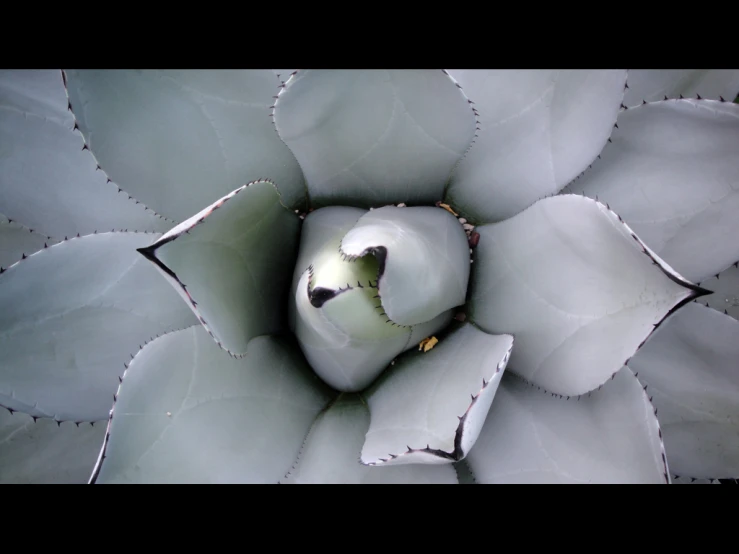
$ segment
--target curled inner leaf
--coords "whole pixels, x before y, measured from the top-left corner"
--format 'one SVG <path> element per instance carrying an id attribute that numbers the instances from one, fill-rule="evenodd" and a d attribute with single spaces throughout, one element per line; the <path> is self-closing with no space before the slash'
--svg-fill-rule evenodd
<path id="1" fill-rule="evenodd" d="M 379 281 L 378 286 L 383 305 L 390 319 L 401 325 L 413 325 L 427 321 L 452 308 L 464 303 L 470 271 L 468 242 L 463 228 L 451 213 L 432 207 L 401 208 L 388 206 L 365 213 L 341 241 L 341 252 L 351 257 L 373 255 L 379 262 Z"/>
<path id="2" fill-rule="evenodd" d="M 331 208 L 318 210 L 306 218 L 291 300 L 291 323 L 305 355 L 319 376 L 332 386 L 342 391 L 358 391 L 369 385 L 395 357 L 446 326 L 451 318 L 451 308 L 464 302 L 469 274 L 469 250 L 463 228 L 452 215 L 436 208 L 400 208 L 392 206 L 362 213 L 350 208 Z M 434 344 L 433 339 L 426 342 L 428 351 Z"/>

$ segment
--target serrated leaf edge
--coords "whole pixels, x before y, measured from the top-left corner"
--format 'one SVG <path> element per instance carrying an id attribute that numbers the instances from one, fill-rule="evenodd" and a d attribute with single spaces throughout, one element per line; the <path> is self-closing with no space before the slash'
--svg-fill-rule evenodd
<path id="1" fill-rule="evenodd" d="M 414 448 L 408 445 L 406 451 L 399 454 L 388 454 L 388 458 L 379 458 L 377 462 L 365 462 L 359 458 L 362 464 L 370 467 L 383 465 L 397 458 L 416 453 L 422 453 L 429 454 L 450 462 L 458 462 L 462 460 L 466 457 L 467 453 L 463 451 L 461 445 L 467 418 L 471 410 L 481 395 L 496 376 L 504 371 L 510 358 L 515 341 L 515 337 L 509 333 L 495 336 L 510 336 L 512 340 L 511 344 L 496 367 L 494 372 L 487 380 L 483 378 L 482 387 L 475 393 L 470 393 L 471 401 L 463 414 L 458 416 L 459 423 L 455 432 L 454 445 L 454 449 L 451 453 L 440 449 L 433 449 L 427 444 L 425 448 Z M 394 360 L 391 365 L 395 363 Z"/>
<path id="2" fill-rule="evenodd" d="M 137 249 L 137 251 L 150 261 L 174 284 L 182 291 L 188 300 L 191 308 L 202 325 L 219 347 L 229 354 L 233 358 L 239 359 L 244 357 L 246 353 L 236 353 L 226 348 L 215 335 L 197 307 L 198 303 L 187 289 L 187 285 L 168 267 L 156 257 L 156 251 L 161 247 L 174 241 L 181 236 L 188 233 L 197 226 L 204 223 L 210 215 L 239 193 L 252 185 L 262 183 L 268 183 L 273 186 L 278 195 L 278 200 L 281 206 L 288 212 L 296 216 L 295 212 L 283 204 L 279 190 L 272 180 L 265 178 L 261 178 L 252 181 L 238 188 L 162 235 L 156 242 L 147 247 Z"/>
<path id="3" fill-rule="evenodd" d="M 190 329 L 198 326 L 198 324 L 193 324 L 182 328 L 176 329 L 158 334 L 143 343 L 135 354 L 130 354 L 130 361 L 123 363 L 124 370 L 121 376 L 119 376 L 119 383 L 116 392 L 113 396 L 113 403 L 110 411 L 105 435 L 101 449 L 89 480 L 87 484 L 95 484 L 100 472 L 103 462 L 106 457 L 106 451 L 110 436 L 111 427 L 115 409 L 122 385 L 131 364 L 147 345 L 166 335 Z"/>
<path id="4" fill-rule="evenodd" d="M 104 171 L 81 131 L 79 126 L 77 117 L 73 109 L 67 83 L 66 70 L 60 69 L 62 80 L 67 100 L 67 110 L 71 113 L 74 118 L 74 125 L 71 131 L 78 133 L 82 140 L 83 145 L 82 150 L 87 150 L 92 157 L 95 163 L 97 171 L 101 171 L 106 178 L 106 182 L 116 187 L 118 193 L 125 192 L 129 200 L 138 205 L 141 205 L 144 210 L 149 212 L 158 218 L 171 223 L 177 223 L 176 221 L 160 214 L 133 197 L 132 195 L 126 192 L 119 186 L 111 180 L 108 174 Z"/>

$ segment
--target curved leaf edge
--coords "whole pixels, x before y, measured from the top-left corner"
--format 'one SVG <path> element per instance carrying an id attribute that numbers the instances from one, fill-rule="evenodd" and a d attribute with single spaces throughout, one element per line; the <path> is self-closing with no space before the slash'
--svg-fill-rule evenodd
<path id="1" fill-rule="evenodd" d="M 378 263 L 378 271 L 375 284 L 369 283 L 370 287 L 377 289 L 379 299 L 380 282 L 383 277 L 388 253 L 388 248 L 382 244 L 368 247 L 358 255 L 347 254 L 343 249 L 343 237 L 339 244 L 338 252 L 345 262 L 352 262 L 369 255 L 375 256 Z M 439 201 L 434 205 L 452 214 L 462 226 L 469 243 L 470 264 L 474 264 L 474 250 L 480 235 L 474 231 L 475 226 L 471 224 L 450 206 Z M 470 294 L 470 289 L 468 285 L 465 297 L 465 302 L 452 308 L 456 314 L 463 314 Z M 387 318 L 386 322 L 398 327 L 411 329 L 424 323 L 412 325 L 405 325 L 394 322 L 385 312 L 381 313 Z M 346 288 L 337 290 L 335 294 L 354 289 L 348 282 Z M 405 203 L 389 204 L 386 206 L 406 207 Z M 307 267 L 312 281 L 313 265 Z M 383 303 L 380 297 L 380 306 Z M 473 235 L 478 235 L 476 240 Z"/>
<path id="2" fill-rule="evenodd" d="M 451 170 L 442 193 L 442 199 L 447 199 L 447 193 L 452 181 L 452 177 L 460 164 L 466 157 L 478 138 L 481 127 L 479 112 L 475 106 L 475 102 L 468 97 L 460 83 L 445 69 L 440 70 L 451 80 L 469 105 L 475 118 L 475 132 L 471 141 L 467 148 L 459 159 L 454 165 Z"/>
<path id="3" fill-rule="evenodd" d="M 455 171 L 458 166 L 466 156 L 474 143 L 480 129 L 479 114 L 472 100 L 467 97 L 461 86 L 445 69 L 439 70 L 455 84 L 463 98 L 468 104 L 475 118 L 475 132 L 470 144 L 451 169 L 448 176 L 439 202 L 443 202 L 446 197 L 446 192 L 451 183 L 451 179 Z M 283 144 L 287 145 L 280 134 L 275 118 L 275 112 L 278 105 L 281 94 L 286 90 L 300 70 L 294 70 L 286 81 L 281 81 L 277 95 L 273 97 L 274 103 L 270 106 L 271 112 L 270 116 L 272 121 L 273 126 Z M 305 184 L 308 201 L 309 210 L 313 208 L 309 190 L 306 182 Z"/>
<path id="4" fill-rule="evenodd" d="M 706 279 L 712 279 L 714 278 L 718 280 L 720 279 L 720 275 L 726 271 L 732 268 L 739 269 L 739 260 L 731 264 L 713 276 Z M 703 305 L 731 317 L 731 315 L 725 307 L 723 311 L 717 306 L 712 306 L 706 301 Z M 697 282 L 696 285 L 701 285 L 701 282 Z M 700 304 L 696 298 L 695 302 Z"/>
<path id="5" fill-rule="evenodd" d="M 653 101 L 649 102 L 643 99 L 640 105 L 661 102 L 671 100 L 696 99 L 697 100 L 708 100 L 720 102 L 736 102 L 736 100 L 726 99 L 722 96 L 719 95 L 719 100 L 714 99 L 706 98 L 701 97 L 697 92 L 694 98 L 689 96 L 687 97 L 681 94 L 676 97 L 671 97 L 665 94 L 663 100 Z M 627 70 L 626 90 L 628 87 L 628 72 L 631 70 Z M 626 109 L 631 109 L 638 106 L 634 106 Z"/>
<path id="6" fill-rule="evenodd" d="M 16 226 L 21 228 L 21 230 L 25 230 L 32 234 L 37 235 L 44 238 L 48 241 L 56 243 L 58 240 L 51 236 L 40 232 L 24 224 L 17 220 L 7 217 L 0 213 L 0 224 L 7 224 L 14 228 Z"/>
<path id="7" fill-rule="evenodd" d="M 107 234 L 130 233 L 142 234 L 161 235 L 160 233 L 149 231 L 139 231 L 119 230 L 114 229 L 108 232 L 97 233 L 97 231 L 84 235 L 78 233 L 71 238 L 65 236 L 63 240 L 49 244 L 45 243 L 43 248 L 29 255 L 23 254 L 21 258 L 6 268 L 0 267 L 0 275 L 1 275 L 14 268 L 27 259 L 44 251 L 70 241 L 98 234 Z M 105 420 L 87 421 L 81 421 L 61 420 L 54 418 L 42 416 L 31 416 L 34 421 L 41 419 L 52 419 L 57 422 L 58 426 L 62 423 L 71 421 L 78 426 L 82 423 L 89 423 L 90 425 Z M 0 403 L 0 408 L 6 408 L 12 415 L 16 412 L 25 413 L 20 410 L 12 409 Z M 51 242 L 56 239 L 50 239 Z"/>
<path id="8" fill-rule="evenodd" d="M 409 454 L 427 454 L 438 458 L 446 462 L 454 463 L 463 461 L 468 452 L 464 452 L 462 448 L 462 442 L 468 415 L 482 394 L 497 375 L 505 370 L 511 355 L 515 342 L 515 335 L 508 333 L 495 335 L 512 337 L 511 344 L 488 379 L 482 378 L 482 387 L 475 393 L 470 393 L 471 399 L 470 403 L 463 414 L 457 416 L 459 422 L 455 432 L 454 449 L 451 453 L 440 449 L 433 449 L 427 444 L 425 448 L 414 448 L 407 446 L 407 451 L 396 454 L 388 453 L 389 458 L 379 458 L 379 462 L 365 462 L 360 459 L 360 464 L 368 466 L 381 466 L 390 461 Z M 453 330 L 455 326 L 453 321 L 443 332 L 438 334 L 441 338 Z M 485 332 L 472 322 L 466 322 L 482 332 Z M 392 367 L 395 363 L 395 359 L 389 363 Z M 360 396 L 365 403 L 366 401 L 360 392 Z"/>
<path id="9" fill-rule="evenodd" d="M 733 475 L 724 476 L 704 477 L 697 478 L 695 477 L 671 473 L 672 478 L 676 480 L 679 479 L 691 479 L 691 484 L 698 480 L 704 480 L 708 479 L 711 484 L 724 480 L 732 481 L 739 479 L 739 476 Z M 708 303 L 702 304 L 696 300 L 694 301 L 702 306 L 705 305 L 705 307 L 713 312 L 717 312 L 721 315 L 721 311 L 711 307 Z M 649 385 L 644 385 L 643 388 L 651 404 L 654 396 L 649 396 L 647 390 Z M 639 372 L 635 370 L 626 364 L 625 364 L 634 375 L 638 378 Z M 723 316 L 724 315 L 732 320 L 735 319 L 724 310 Z M 659 434 L 660 440 L 662 440 L 661 428 Z M 654 412 L 657 416 L 657 409 L 655 406 Z M 664 450 L 664 442 L 663 444 L 663 452 Z"/>
<path id="10" fill-rule="evenodd" d="M 194 324 L 185 327 L 161 333 L 151 338 L 143 343 L 135 354 L 130 354 L 130 360 L 123 363 L 124 370 L 121 376 L 119 376 L 119 385 L 113 397 L 113 403 L 110 411 L 105 435 L 101 449 L 89 480 L 87 484 L 95 484 L 101 470 L 104 461 L 106 457 L 106 451 L 109 440 L 111 427 L 115 409 L 119 394 L 130 364 L 147 345 L 166 335 L 196 327 L 199 324 Z"/>
<path id="11" fill-rule="evenodd" d="M 314 264 L 310 264 L 301 274 L 302 276 L 307 270 L 308 276 L 308 296 L 313 306 L 320 309 L 325 303 L 339 295 L 348 291 L 352 291 L 359 288 L 368 288 L 378 291 L 379 277 L 382 273 L 384 262 L 384 254 L 381 259 L 378 255 L 378 262 L 381 268 L 374 285 L 369 279 L 366 285 L 361 284 L 358 280 L 356 286 L 346 282 L 346 287 L 339 287 L 333 290 L 322 287 L 311 287 L 315 280 L 315 268 Z M 369 254 L 369 252 L 360 256 L 348 256 L 339 249 L 339 255 L 342 256 L 344 262 L 353 262 Z M 394 322 L 383 312 L 381 313 L 387 318 L 386 323 L 390 323 L 394 326 L 405 328 L 410 328 L 413 326 L 398 324 Z M 312 295 L 319 290 L 327 292 L 319 298 L 316 298 Z M 379 295 L 374 298 L 379 299 Z M 385 251 L 384 247 L 380 247 Z"/>
<path id="12" fill-rule="evenodd" d="M 93 235 L 101 234 L 126 233 L 148 234 L 160 236 L 163 233 L 151 231 L 143 231 L 123 229 L 111 229 L 111 231 L 105 231 L 100 233 L 96 230 L 92 233 L 82 235 L 78 233 L 70 238 L 67 236 L 60 240 L 49 237 L 43 248 L 29 254 L 22 253 L 22 255 L 20 259 L 6 267 L 0 266 L 0 275 L 15 267 L 20 263 L 32 256 L 44 251 L 49 248 L 62 244 L 69 241 Z M 14 220 L 10 220 L 13 224 L 17 222 Z M 35 232 L 31 229 L 28 230 Z"/>
<path id="13" fill-rule="evenodd" d="M 738 268 L 739 268 L 739 260 L 736 261 L 732 263 L 731 263 L 720 271 L 711 277 L 708 278 L 713 278 L 720 279 L 720 276 L 722 272 L 727 270 L 731 268 L 731 267 Z M 700 285 L 701 283 L 700 281 L 695 284 Z"/>
<path id="14" fill-rule="evenodd" d="M 561 194 L 565 194 L 568 187 L 588 171 L 592 166 L 596 160 L 600 159 L 604 148 L 612 142 L 613 130 L 618 128 L 617 121 L 619 114 L 629 108 L 622 102 L 619 110 L 617 114 L 617 118 L 613 125 L 611 133 L 604 147 L 593 162 L 590 163 L 587 168 L 571 181 L 565 185 L 557 192 L 545 195 L 536 200 L 519 212 L 521 213 L 541 200 Z M 475 141 L 473 138 L 472 143 L 454 167 L 443 193 L 444 202 L 447 202 L 447 192 L 450 185 L 454 172 L 459 164 L 467 155 Z M 445 70 L 443 70 L 462 92 L 462 93 L 471 105 L 475 104 L 467 96 L 459 83 Z M 472 217 L 468 220 L 476 226 L 486 225 L 496 222 L 479 220 L 476 218 Z M 476 119 L 476 129 L 474 137 L 476 139 L 480 130 L 480 124 L 479 113 L 474 107 L 473 109 Z M 624 94 L 628 86 L 628 69 L 626 79 L 624 86 Z"/>
<path id="15" fill-rule="evenodd" d="M 302 442 L 295 461 L 284 475 L 282 479 L 277 482 L 277 484 L 284 484 L 282 480 L 287 480 L 300 463 L 304 450 L 310 436 L 319 420 L 320 416 L 329 411 L 344 394 L 356 394 L 354 393 L 344 393 L 340 393 L 334 398 L 317 414 L 307 432 Z M 359 394 L 357 396 L 366 407 L 366 400 Z M 361 461 L 358 454 L 358 460 L 361 464 Z"/>
<path id="16" fill-rule="evenodd" d="M 286 80 L 282 80 L 281 75 L 275 74 L 280 83 L 277 88 L 276 94 L 272 97 L 273 103 L 268 109 L 270 110 L 269 115 L 274 130 L 280 140 L 290 153 L 301 171 L 303 186 L 305 193 L 305 209 L 300 210 L 301 220 L 313 208 L 310 193 L 304 171 L 295 155 L 280 134 L 276 124 L 275 115 L 275 110 L 280 96 L 286 88 L 288 84 L 295 76 L 300 71 L 296 69 L 290 73 Z"/>
<path id="17" fill-rule="evenodd" d="M 148 247 L 138 248 L 138 252 L 151 262 L 177 287 L 180 294 L 189 304 L 195 315 L 217 345 L 232 357 L 237 359 L 245 357 L 246 353 L 235 353 L 224 346 L 221 341 L 217 339 L 198 308 L 198 303 L 187 289 L 187 285 L 183 283 L 173 270 L 156 257 L 156 251 L 161 247 L 175 240 L 179 237 L 205 222 L 210 215 L 240 192 L 255 184 L 266 183 L 272 185 L 277 193 L 280 205 L 288 212 L 297 215 L 299 210 L 292 210 L 284 204 L 279 190 L 273 180 L 262 178 L 250 182 L 240 187 L 186 220 L 180 223 L 164 234 L 154 243 Z"/>
<path id="18" fill-rule="evenodd" d="M 636 106 L 628 107 L 622 104 L 619 114 L 629 110 L 639 110 L 646 106 L 658 104 L 665 104 L 671 102 L 699 101 L 702 104 L 720 104 L 724 103 L 731 104 L 731 101 L 722 98 L 718 100 L 703 98 L 698 95 L 696 98 L 688 97 L 681 95 L 677 98 L 670 98 L 666 95 L 663 100 L 658 100 L 649 102 L 642 100 L 642 103 Z M 601 159 L 601 155 L 605 149 L 612 143 L 611 137 L 617 136 L 618 130 L 618 122 L 615 122 L 612 133 L 602 151 L 593 162 L 581 173 L 576 177 L 561 190 L 557 195 L 578 194 L 585 196 L 584 191 L 577 191 L 576 182 L 590 171 L 595 164 Z M 595 199 L 598 199 L 596 195 Z"/>
<path id="19" fill-rule="evenodd" d="M 658 436 L 660 443 L 660 449 L 663 467 L 663 475 L 666 484 L 672 484 L 671 480 L 664 441 L 662 432 L 658 417 L 658 409 L 653 405 L 652 398 L 647 392 L 648 386 L 642 386 L 638 378 L 638 373 L 625 366 L 626 370 L 636 379 L 652 409 L 658 431 Z M 608 381 L 614 380 L 618 372 L 625 368 L 621 368 L 612 374 L 611 378 L 594 390 L 575 396 L 569 396 L 551 392 L 545 388 L 532 382 L 516 373 L 509 371 L 508 374 L 512 376 L 533 388 L 558 400 L 565 402 L 572 400 L 579 401 L 583 398 L 590 398 L 594 394 L 598 394 Z"/>
<path id="20" fill-rule="evenodd" d="M 10 408 L 1 404 L 0 405 L 0 409 L 4 408 L 12 415 L 17 413 L 21 414 L 26 415 L 32 419 L 35 424 L 39 419 L 46 420 L 51 420 L 58 424 L 56 425 L 60 428 L 62 423 L 74 423 L 78 427 L 82 424 L 88 424 L 93 427 L 97 423 L 103 422 L 106 420 L 84 421 L 60 420 L 53 418 L 41 416 L 34 416 L 26 413 L 22 411 Z"/>
<path id="21" fill-rule="evenodd" d="M 65 93 L 67 98 L 67 110 L 74 116 L 74 125 L 71 131 L 78 133 L 82 139 L 83 145 L 82 150 L 87 150 L 92 157 L 96 165 L 96 170 L 101 171 L 106 178 L 106 183 L 111 184 L 116 187 L 118 193 L 125 193 L 129 200 L 142 207 L 145 211 L 149 212 L 158 218 L 164 221 L 175 224 L 176 221 L 160 214 L 133 197 L 132 195 L 125 191 L 118 185 L 111 180 L 108 174 L 104 171 L 94 153 L 90 148 L 85 138 L 80 129 L 77 118 L 74 112 L 71 101 L 67 84 L 67 77 L 65 69 L 60 70 Z"/>
<path id="22" fill-rule="evenodd" d="M 697 481 L 708 481 L 708 483 L 698 483 L 701 484 L 722 484 L 720 478 L 711 478 L 707 479 L 697 478 L 683 475 L 671 474 L 672 484 L 693 484 Z M 690 483 L 686 482 L 690 479 Z"/>
<path id="23" fill-rule="evenodd" d="M 657 266 L 664 275 L 677 284 L 689 290 L 690 294 L 672 306 L 668 312 L 657 322 L 638 345 L 633 353 L 621 364 L 626 366 L 631 359 L 644 345 L 658 328 L 673 314 L 687 304 L 694 301 L 703 296 L 713 294 L 713 292 L 687 280 L 670 266 L 648 247 L 625 222 L 621 216 L 612 210 L 608 204 L 603 204 L 599 200 L 588 197 L 583 194 L 575 194 L 571 193 L 561 194 L 551 196 L 572 196 L 585 198 L 593 202 L 602 210 L 608 213 L 609 217 L 615 217 L 626 230 L 644 255 L 648 257 L 653 265 Z M 520 214 L 533 207 L 536 203 L 518 213 Z"/>
<path id="24" fill-rule="evenodd" d="M 338 253 L 345 262 L 353 262 L 369 255 L 374 255 L 378 262 L 378 271 L 374 285 L 370 280 L 367 285 L 362 285 L 359 281 L 355 287 L 348 282 L 344 288 L 340 287 L 334 291 L 332 296 L 322 299 L 321 304 L 315 307 L 320 308 L 325 302 L 345 292 L 360 288 L 370 288 L 378 291 L 377 299 L 381 308 L 382 303 L 379 293 L 379 285 L 384 272 L 388 251 L 387 247 L 380 245 L 366 248 L 360 255 L 352 255 L 345 253 L 340 242 L 338 249 Z M 428 322 L 412 325 L 403 325 L 394 321 L 383 311 L 380 315 L 386 318 L 385 323 L 401 328 L 411 329 Z M 310 286 L 314 279 L 314 264 L 310 264 L 301 274 L 307 271 L 309 276 L 309 286 L 308 293 L 310 298 L 313 291 Z M 469 224 L 465 220 L 460 222 L 469 240 L 473 240 L 471 236 L 474 232 L 474 226 Z M 458 314 L 463 314 L 468 299 L 466 296 L 465 303 L 452 309 Z M 472 243 L 470 243 L 470 264 L 474 261 Z M 406 207 L 405 203 L 389 204 L 386 206 Z M 446 210 L 454 214 L 458 221 L 463 218 L 451 210 Z M 441 206 L 441 202 L 437 202 L 436 206 L 445 209 Z M 406 343 L 405 348 L 409 347 L 411 343 Z M 469 286 L 466 294 L 469 295 Z"/>
<path id="25" fill-rule="evenodd" d="M 620 215 L 613 211 L 608 203 L 602 203 L 598 200 L 589 199 L 596 203 L 599 207 L 604 208 L 621 223 L 635 241 L 644 254 L 651 260 L 652 264 L 657 266 L 670 280 L 683 287 L 691 291 L 694 294 L 676 304 L 660 322 L 655 325 L 655 329 L 671 314 L 684 304 L 702 296 L 713 294 L 713 291 L 701 287 L 697 284 L 690 281 L 685 278 L 675 270 L 646 245 L 623 219 Z"/>

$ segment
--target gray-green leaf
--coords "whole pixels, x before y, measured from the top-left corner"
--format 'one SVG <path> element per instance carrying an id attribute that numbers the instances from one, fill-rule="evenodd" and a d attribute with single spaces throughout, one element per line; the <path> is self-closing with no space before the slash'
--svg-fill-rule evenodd
<path id="1" fill-rule="evenodd" d="M 234 359 L 216 345 L 200 325 L 162 336 L 144 347 L 131 363 L 124 377 L 113 412 L 105 454 L 95 483 L 259 483 L 274 482 L 283 477 L 297 458 L 299 450 L 315 418 L 331 399 L 331 393 L 311 372 L 296 349 L 286 340 L 264 336 L 250 340 L 245 358 Z"/>

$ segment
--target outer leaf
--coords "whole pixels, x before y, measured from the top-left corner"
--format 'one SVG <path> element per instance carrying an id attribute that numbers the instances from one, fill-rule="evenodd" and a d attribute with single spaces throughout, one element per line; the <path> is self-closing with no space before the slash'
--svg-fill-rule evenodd
<path id="1" fill-rule="evenodd" d="M 61 73 L 57 71 L 0 71 L 0 208 L 5 215 L 40 233 L 60 238 L 78 233 L 87 234 L 96 230 L 123 229 L 146 231 L 163 231 L 168 225 L 163 219 L 123 193 L 112 183 L 107 182 L 104 172 L 96 170 L 96 161 L 87 149 L 80 133 L 74 129 L 74 118 L 68 110 Z"/>
<path id="2" fill-rule="evenodd" d="M 303 352 L 314 371 L 327 383 L 338 390 L 347 391 L 358 391 L 367 387 L 408 344 L 412 328 L 398 326 L 390 322 L 381 314 L 382 308 L 376 296 L 377 289 L 366 287 L 342 291 L 319 307 L 312 305 L 308 293 L 309 272 L 305 271 L 299 283 L 294 298 L 297 315 L 295 333 Z"/>
<path id="3" fill-rule="evenodd" d="M 676 98 L 681 95 L 695 98 L 697 94 L 703 98 L 718 100 L 722 97 L 728 101 L 732 101 L 739 92 L 739 70 L 717 70 L 653 69 L 649 70 L 641 69 L 629 70 L 628 77 L 628 88 L 624 97 L 624 104 L 629 107 L 636 106 L 644 101 L 649 102 L 662 100 L 666 96 L 670 98 Z"/>
<path id="4" fill-rule="evenodd" d="M 0 484 L 80 484 L 86 482 L 93 468 L 105 434 L 105 426 L 102 422 L 92 426 L 87 423 L 76 426 L 71 422 L 57 423 L 47 419 L 38 419 L 35 423 L 31 416 L 17 412 L 11 415 L 8 410 L 0 410 Z"/>
<path id="5" fill-rule="evenodd" d="M 61 124 L 67 124 L 74 119 L 69 112 L 67 99 L 63 86 L 62 75 L 59 70 L 1 70 L 0 75 L 0 103 L 7 108 L 16 110 L 25 113 L 35 113 L 39 118 L 50 119 Z"/>
<path id="6" fill-rule="evenodd" d="M 134 249 L 151 241 L 151 235 L 132 233 L 107 233 L 72 239 L 44 249 L 7 269 L 0 276 L 0 405 L 41 417 L 52 417 L 58 420 L 95 421 L 107 418 L 123 365 L 145 340 L 157 334 L 194 322 L 192 315 L 150 265 Z"/>
<path id="7" fill-rule="evenodd" d="M 610 145 L 602 152 L 602 159 L 569 188 L 609 203 L 654 251 L 689 279 L 699 282 L 723 270 L 739 258 L 739 219 L 735 215 L 739 210 L 739 105 L 712 101 L 672 100 L 632 108 L 621 114 Z"/>
<path id="8" fill-rule="evenodd" d="M 453 327 L 451 332 L 432 350 L 426 353 L 409 353 L 399 358 L 367 393 L 367 399 L 371 413 L 371 422 L 362 451 L 361 461 L 369 465 L 423 463 L 447 463 L 462 459 L 476 441 L 509 358 L 514 338 L 509 335 L 489 335 L 468 324 L 460 324 Z"/>
<path id="9" fill-rule="evenodd" d="M 126 190 L 158 211 L 174 219 L 181 220 L 247 182 L 268 176 L 278 183 L 288 205 L 305 202 L 305 190 L 301 171 L 294 157 L 276 134 L 268 116 L 280 83 L 272 71 L 258 70 L 143 71 L 137 70 L 67 71 L 69 96 L 79 126 L 93 152 L 113 180 Z"/>
<path id="10" fill-rule="evenodd" d="M 449 73 L 460 85 L 479 111 L 479 131 L 475 142 L 453 175 L 445 200 L 466 216 L 479 222 L 501 221 L 511 217 L 540 198 L 557 192 L 592 163 L 609 138 L 623 98 L 626 70 L 597 71 L 487 70 L 454 70 Z"/>
<path id="11" fill-rule="evenodd" d="M 295 154 L 306 176 L 312 201 L 316 205 L 339 204 L 369 207 L 401 202 L 414 203 L 432 203 L 440 199 L 452 168 L 468 146 L 474 134 L 475 120 L 465 98 L 441 71 L 331 71 L 300 71 L 289 80 L 277 99 L 274 117 L 279 134 Z"/>
<path id="12" fill-rule="evenodd" d="M 517 346 L 511 361 L 512 371 L 557 394 L 576 395 L 595 389 L 621 368 L 668 313 L 705 291 L 686 281 L 651 252 L 618 216 L 596 201 L 578 196 L 568 195 L 544 199 L 507 222 L 475 228 L 480 235 L 473 272 L 468 315 L 488 333 L 510 332 L 516 336 Z"/>
<path id="13" fill-rule="evenodd" d="M 600 390 L 579 398 L 565 400 L 510 375 L 504 377 L 480 437 L 466 459 L 479 483 L 669 483 L 667 465 L 660 437 L 660 430 L 654 410 L 640 384 L 628 368 L 624 368 Z"/>
<path id="14" fill-rule="evenodd" d="M 157 265 L 221 346 L 235 354 L 243 353 L 249 340 L 255 336 L 277 332 L 282 328 L 283 307 L 289 284 L 289 275 L 295 259 L 300 230 L 298 217 L 281 204 L 279 193 L 270 181 L 258 181 L 237 189 L 169 231 L 150 247 L 140 249 L 141 253 Z"/>
<path id="15" fill-rule="evenodd" d="M 629 366 L 648 387 L 647 391 L 653 398 L 663 430 L 667 452 L 672 470 L 677 474 L 700 478 L 739 478 L 739 322 L 710 308 L 691 303 L 670 318 L 629 362 Z"/>
<path id="16" fill-rule="evenodd" d="M 713 294 L 706 297 L 705 302 L 712 308 L 732 317 L 739 321 L 739 262 L 738 262 L 716 275 L 707 279 L 700 284 L 707 289 L 713 291 Z"/>
<path id="17" fill-rule="evenodd" d="M 371 211 L 362 216 L 357 223 L 341 240 L 341 251 L 352 257 L 363 256 L 372 253 L 380 262 L 379 292 L 384 310 L 390 319 L 401 325 L 414 325 L 426 322 L 451 309 L 464 303 L 470 271 L 468 240 L 462 227 L 456 218 L 445 210 L 431 207 L 401 208 L 390 206 Z"/>
<path id="18" fill-rule="evenodd" d="M 23 226 L 14 221 L 11 221 L 0 213 L 0 267 L 7 267 L 13 264 L 19 260 L 25 255 L 33 253 L 40 249 L 44 248 L 44 244 L 55 244 L 57 241 Z"/>
<path id="19" fill-rule="evenodd" d="M 264 336 L 253 339 L 244 358 L 233 359 L 215 345 L 203 328 L 195 327 L 165 335 L 148 344 L 132 361 L 123 379 L 109 425 L 109 436 L 101 458 L 102 463 L 91 480 L 100 483 L 219 483 L 274 482 L 283 476 L 297 457 L 300 447 L 314 419 L 330 400 L 330 393 L 310 371 L 295 348 L 285 340 Z"/>
<path id="20" fill-rule="evenodd" d="M 433 466 L 417 464 L 397 467 L 382 467 L 372 468 L 360 463 L 359 456 L 365 434 L 370 426 L 370 412 L 359 396 L 342 394 L 328 409 L 318 416 L 304 444 L 297 463 L 282 482 L 289 484 L 457 484 L 457 479 L 452 465 L 441 465 Z"/>

